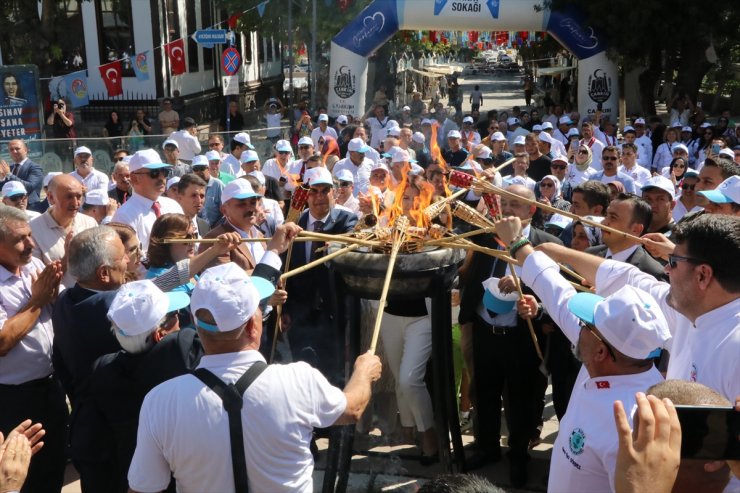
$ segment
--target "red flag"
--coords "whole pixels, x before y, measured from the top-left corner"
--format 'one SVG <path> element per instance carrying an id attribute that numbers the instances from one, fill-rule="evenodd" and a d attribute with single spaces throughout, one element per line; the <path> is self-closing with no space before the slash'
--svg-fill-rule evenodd
<path id="1" fill-rule="evenodd" d="M 235 14 L 234 14 L 229 17 L 227 22 L 229 29 L 233 30 L 236 28 L 238 20 L 241 16 L 243 12 L 239 12 Z"/>
<path id="2" fill-rule="evenodd" d="M 608 389 L 610 388 L 610 384 L 609 381 L 596 381 L 596 385 L 597 389 Z"/>
<path id="3" fill-rule="evenodd" d="M 165 49 L 170 61 L 171 75 L 179 75 L 187 72 L 184 54 L 184 41 L 182 38 L 165 45 Z"/>
<path id="4" fill-rule="evenodd" d="M 100 66 L 99 69 L 100 73 L 108 93 L 108 97 L 118 96 L 123 94 L 122 87 L 122 68 L 121 61 L 119 60 Z"/>

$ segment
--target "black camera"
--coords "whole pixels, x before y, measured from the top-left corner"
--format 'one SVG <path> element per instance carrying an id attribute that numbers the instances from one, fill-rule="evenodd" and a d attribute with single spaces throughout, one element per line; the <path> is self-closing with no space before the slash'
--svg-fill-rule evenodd
<path id="1" fill-rule="evenodd" d="M 64 103 L 57 103 L 56 106 L 59 109 L 63 109 L 64 107 Z"/>

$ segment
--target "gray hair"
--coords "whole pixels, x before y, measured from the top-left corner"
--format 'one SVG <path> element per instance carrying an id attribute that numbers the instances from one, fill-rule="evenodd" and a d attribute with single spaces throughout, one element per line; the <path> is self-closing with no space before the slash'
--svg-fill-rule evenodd
<path id="1" fill-rule="evenodd" d="M 115 174 L 118 173 L 125 168 L 129 168 L 129 164 L 125 162 L 121 161 L 120 161 L 115 164 L 111 173 L 111 174 Z"/>
<path id="2" fill-rule="evenodd" d="M 9 228 L 7 223 L 11 221 L 18 222 L 28 222 L 28 217 L 25 212 L 17 208 L 1 204 L 0 205 L 0 241 L 4 241 L 10 234 Z"/>
<path id="3" fill-rule="evenodd" d="M 167 317 L 166 314 L 155 326 L 143 333 L 131 336 L 125 335 L 121 332 L 116 324 L 111 321 L 111 329 L 121 347 L 127 352 L 131 354 L 141 354 L 150 350 L 155 344 L 153 336 L 154 333 L 165 321 Z"/>
<path id="4" fill-rule="evenodd" d="M 79 281 L 89 281 L 94 279 L 99 266 L 112 266 L 115 259 L 112 244 L 115 240 L 121 241 L 115 230 L 107 226 L 99 226 L 79 232 L 69 244 L 68 259 L 68 267 L 70 274 Z"/>

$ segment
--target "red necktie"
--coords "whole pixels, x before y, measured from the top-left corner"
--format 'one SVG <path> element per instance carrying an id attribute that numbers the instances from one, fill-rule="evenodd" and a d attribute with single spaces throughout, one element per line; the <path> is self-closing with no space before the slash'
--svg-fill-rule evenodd
<path id="1" fill-rule="evenodd" d="M 159 218 L 161 215 L 161 210 L 160 205 L 156 200 L 152 205 L 151 207 L 153 211 L 154 211 L 157 218 Z"/>

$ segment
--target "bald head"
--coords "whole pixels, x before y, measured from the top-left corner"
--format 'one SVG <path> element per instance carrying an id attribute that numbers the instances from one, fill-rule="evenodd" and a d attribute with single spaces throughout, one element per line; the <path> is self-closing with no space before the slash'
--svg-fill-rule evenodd
<path id="1" fill-rule="evenodd" d="M 536 207 L 523 200 L 518 200 L 512 197 L 501 196 L 501 204 L 502 214 L 506 217 L 511 217 L 516 216 L 523 220 L 532 218 L 536 210 Z M 534 192 L 527 187 L 522 185 L 510 185 L 506 190 L 523 198 L 534 201 L 535 199 Z"/>
<path id="2" fill-rule="evenodd" d="M 48 191 L 49 199 L 53 206 L 51 209 L 51 214 L 58 224 L 65 227 L 69 225 L 76 215 L 81 206 L 84 195 L 82 184 L 75 178 L 67 174 L 54 177 L 49 184 Z"/>
<path id="3" fill-rule="evenodd" d="M 56 190 L 64 188 L 79 188 L 81 191 L 82 185 L 79 180 L 70 175 L 66 174 L 62 174 L 54 177 L 50 182 L 48 186 L 48 192 L 53 194 Z"/>

